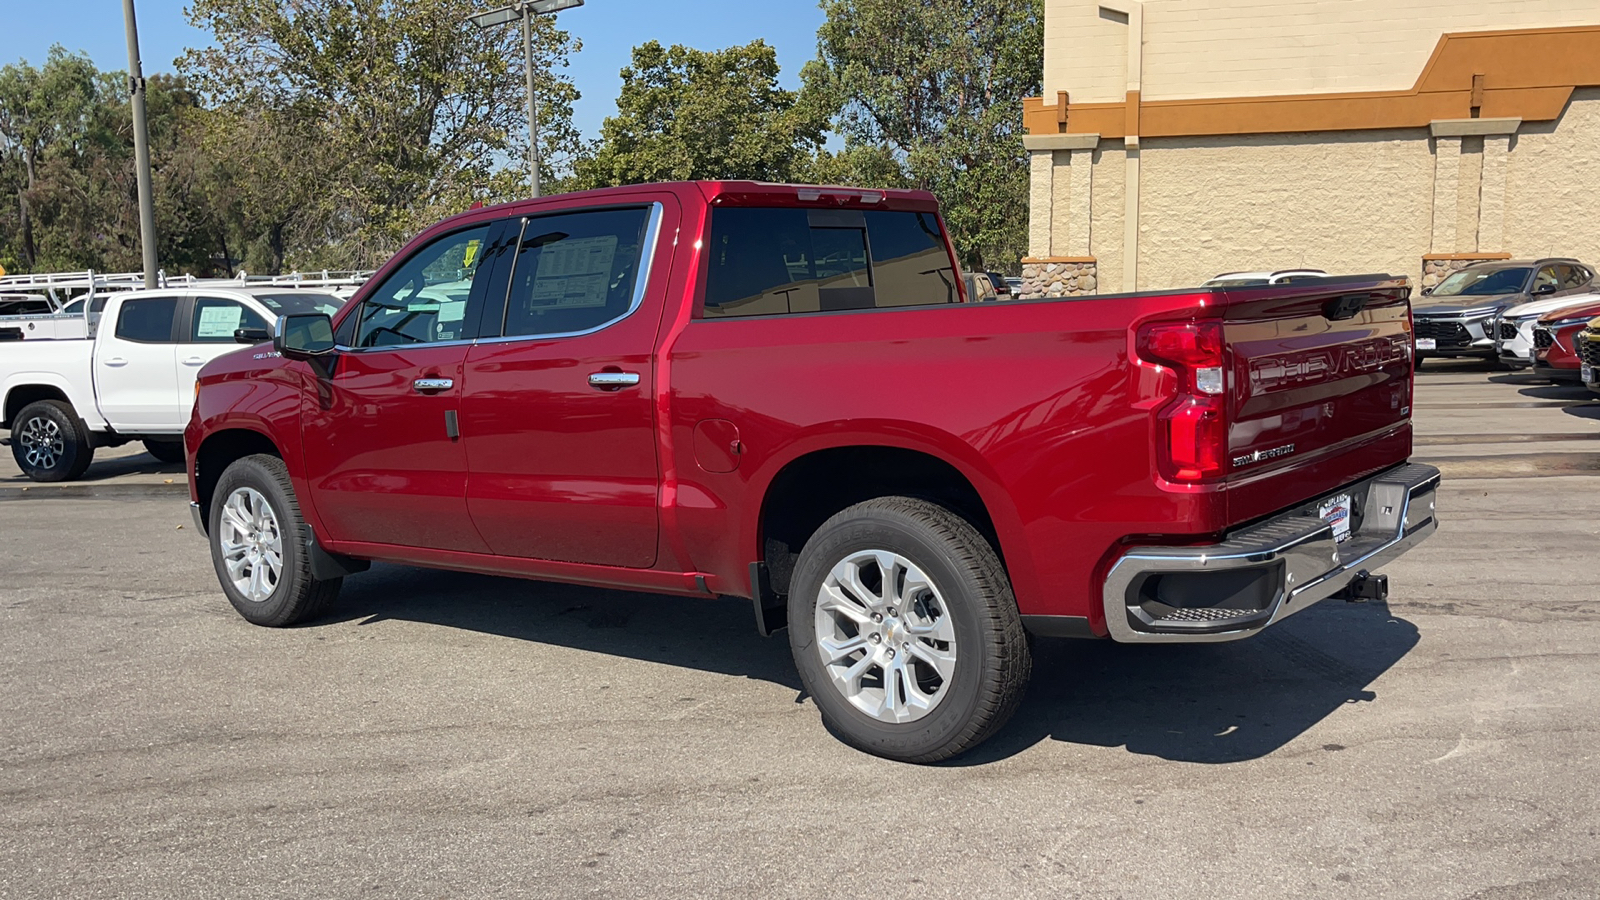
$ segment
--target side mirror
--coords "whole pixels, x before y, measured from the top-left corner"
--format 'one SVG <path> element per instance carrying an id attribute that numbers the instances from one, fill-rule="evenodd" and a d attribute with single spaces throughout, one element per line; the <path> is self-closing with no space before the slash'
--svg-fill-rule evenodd
<path id="1" fill-rule="evenodd" d="M 1421 294 L 1424 296 L 1430 296 L 1433 292 L 1434 289 L 1432 287 L 1429 287 L 1422 289 Z"/>
<path id="2" fill-rule="evenodd" d="M 1548 283 L 1539 285 L 1533 291 L 1534 296 L 1552 294 L 1558 290 L 1557 285 Z"/>
<path id="3" fill-rule="evenodd" d="M 234 333 L 234 340 L 238 343 L 246 345 L 254 345 L 267 342 L 272 340 L 271 332 L 267 329 L 259 328 L 238 328 Z"/>
<path id="4" fill-rule="evenodd" d="M 273 340 L 274 349 L 287 359 L 310 360 L 331 354 L 336 346 L 330 317 L 324 313 L 288 315 L 281 317 L 278 324 L 277 335 Z"/>

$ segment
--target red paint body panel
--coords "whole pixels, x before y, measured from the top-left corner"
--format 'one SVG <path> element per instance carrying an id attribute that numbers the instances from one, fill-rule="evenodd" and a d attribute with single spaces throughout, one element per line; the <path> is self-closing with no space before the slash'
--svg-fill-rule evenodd
<path id="1" fill-rule="evenodd" d="M 718 205 L 819 206 L 930 211 L 937 207 L 928 193 L 799 188 L 746 183 L 697 183 L 614 189 L 472 211 L 428 230 L 379 273 L 374 284 L 424 241 L 470 222 L 595 206 L 658 201 L 667 207 L 644 300 L 632 315 L 595 333 L 563 338 L 491 341 L 456 347 L 456 396 L 423 398 L 460 404 L 462 440 L 438 445 L 440 406 L 396 399 L 413 373 L 452 366 L 445 346 L 383 367 L 367 362 L 320 380 L 307 364 L 234 353 L 203 372 L 189 449 L 220 429 L 249 426 L 280 446 L 317 533 L 335 553 L 438 567 L 681 594 L 750 594 L 749 563 L 762 559 L 761 510 L 767 491 L 784 467 L 814 451 L 864 445 L 916 450 L 948 463 L 969 481 L 988 508 L 1023 614 L 1086 616 L 1103 633 L 1098 599 L 1104 567 L 1127 543 L 1206 543 L 1247 521 L 1288 508 L 1404 460 L 1410 451 L 1411 354 L 1406 282 L 1382 279 L 1223 293 L 1203 291 L 704 320 L 698 314 L 710 217 Z M 1219 322 L 1226 337 L 1226 452 L 1232 458 L 1295 445 L 1259 463 L 1236 464 L 1205 484 L 1171 484 L 1157 475 L 1158 416 L 1177 383 L 1174 371 L 1139 358 L 1135 336 L 1146 322 Z M 640 384 L 612 392 L 588 386 L 590 372 L 638 372 Z M 1354 292 L 1365 295 L 1363 310 L 1329 318 L 1329 304 Z"/>
<path id="2" fill-rule="evenodd" d="M 1535 350 L 1537 359 L 1554 369 L 1576 372 L 1581 369 L 1581 361 L 1576 354 L 1574 338 L 1587 327 L 1587 321 L 1551 329 L 1556 342 L 1551 347 Z M 1592 305 L 1566 309 L 1546 315 L 1540 319 L 1540 324 L 1551 326 L 1554 322 L 1582 317 L 1587 319 L 1600 318 L 1600 302 Z"/>

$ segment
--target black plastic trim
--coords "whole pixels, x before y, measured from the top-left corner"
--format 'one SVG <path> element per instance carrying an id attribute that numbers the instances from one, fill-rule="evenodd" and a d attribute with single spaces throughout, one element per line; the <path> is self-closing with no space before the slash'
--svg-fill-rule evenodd
<path id="1" fill-rule="evenodd" d="M 1045 615 L 1022 615 L 1022 621 L 1025 629 L 1038 637 L 1059 638 L 1092 639 L 1100 640 L 1109 637 L 1094 632 L 1087 617 L 1079 616 Z"/>

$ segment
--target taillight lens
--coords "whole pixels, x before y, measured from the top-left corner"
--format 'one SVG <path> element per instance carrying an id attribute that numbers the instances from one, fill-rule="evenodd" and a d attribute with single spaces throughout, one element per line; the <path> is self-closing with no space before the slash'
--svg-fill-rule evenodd
<path id="1" fill-rule="evenodd" d="M 1138 333 L 1137 344 L 1139 358 L 1172 370 L 1176 377 L 1176 396 L 1156 412 L 1161 441 L 1157 454 L 1162 476 L 1169 481 L 1195 483 L 1213 479 L 1225 474 L 1227 442 L 1226 358 L 1222 322 L 1214 321 L 1150 323 Z"/>

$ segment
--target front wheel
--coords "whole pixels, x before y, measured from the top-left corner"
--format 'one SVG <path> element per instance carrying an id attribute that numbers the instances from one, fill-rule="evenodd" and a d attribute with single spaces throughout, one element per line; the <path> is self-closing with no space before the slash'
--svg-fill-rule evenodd
<path id="1" fill-rule="evenodd" d="M 253 455 L 233 462 L 222 474 L 214 491 L 209 517 L 209 538 L 214 566 L 225 594 L 238 613 L 253 624 L 283 628 L 316 617 L 337 597 L 343 579 L 317 580 L 311 576 L 308 546 L 312 534 L 303 519 L 283 460 L 271 455 Z"/>
<path id="2" fill-rule="evenodd" d="M 944 507 L 918 499 L 888 496 L 852 506 L 827 521 L 806 544 L 795 570 L 787 608 L 791 649 L 801 677 L 829 729 L 848 744 L 885 758 L 921 763 L 942 761 L 977 745 L 1000 729 L 1019 705 L 1031 671 L 1031 655 L 1009 581 L 994 549 L 972 525 Z"/>
<path id="3" fill-rule="evenodd" d="M 72 481 L 82 476 L 92 462 L 94 450 L 88 429 L 68 403 L 58 400 L 41 400 L 24 407 L 13 420 L 11 445 L 14 458 L 20 470 L 33 481 L 46 483 Z"/>

